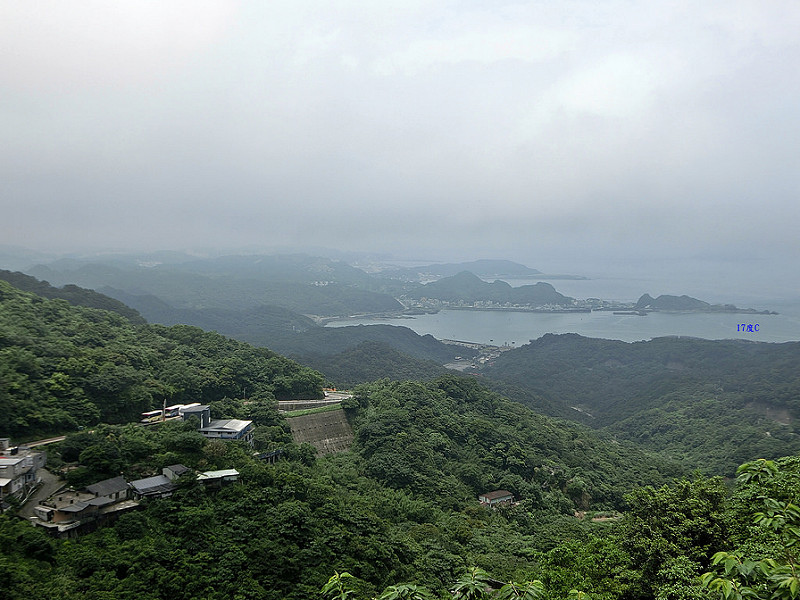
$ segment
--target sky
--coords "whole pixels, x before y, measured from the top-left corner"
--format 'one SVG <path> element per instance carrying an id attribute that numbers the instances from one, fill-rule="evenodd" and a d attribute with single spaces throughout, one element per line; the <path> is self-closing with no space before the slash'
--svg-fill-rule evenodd
<path id="1" fill-rule="evenodd" d="M 800 2 L 786 1 L 462 1 L 168 1 L 0 0 L 0 243 L 50 251 L 93 249 L 141 250 L 309 245 L 431 259 L 510 258 L 543 269 L 579 272 L 583 263 L 737 264 L 787 275 L 800 253 Z"/>

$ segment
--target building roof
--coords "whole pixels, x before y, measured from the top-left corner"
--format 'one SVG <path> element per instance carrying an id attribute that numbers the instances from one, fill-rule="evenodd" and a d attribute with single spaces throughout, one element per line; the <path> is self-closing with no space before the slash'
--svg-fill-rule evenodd
<path id="1" fill-rule="evenodd" d="M 487 493 L 481 494 L 479 498 L 485 498 L 488 500 L 496 500 L 502 498 L 509 497 L 509 496 L 513 497 L 513 495 L 510 491 L 504 490 L 497 490 Z"/>
<path id="2" fill-rule="evenodd" d="M 98 497 L 87 501 L 87 504 L 94 506 L 100 507 L 115 503 L 114 499 L 106 497 Z"/>
<path id="3" fill-rule="evenodd" d="M 159 494 L 173 491 L 175 489 L 175 485 L 164 475 L 155 476 L 134 481 L 133 480 L 130 484 L 136 492 L 142 495 Z"/>
<path id="4" fill-rule="evenodd" d="M 182 475 L 191 470 L 189 468 L 181 464 L 173 464 L 175 465 L 170 465 L 164 468 L 173 472 L 177 476 Z"/>
<path id="5" fill-rule="evenodd" d="M 209 425 L 200 429 L 201 432 L 230 433 L 238 433 L 243 431 L 252 425 L 252 421 L 248 420 L 228 419 L 224 419 L 220 420 L 212 420 Z"/>
<path id="6" fill-rule="evenodd" d="M 80 512 L 84 510 L 90 506 L 90 504 L 86 502 L 74 502 L 74 503 L 63 506 L 57 509 L 62 512 L 71 513 L 75 513 Z"/>
<path id="7" fill-rule="evenodd" d="M 201 481 L 206 480 L 221 479 L 227 477 L 239 477 L 239 472 L 235 469 L 225 469 L 227 470 L 222 470 L 203 472 L 198 475 L 197 479 Z"/>
<path id="8" fill-rule="evenodd" d="M 107 496 L 128 489 L 128 484 L 122 476 L 119 476 L 114 478 L 104 480 L 86 487 L 87 492 L 100 496 Z"/>

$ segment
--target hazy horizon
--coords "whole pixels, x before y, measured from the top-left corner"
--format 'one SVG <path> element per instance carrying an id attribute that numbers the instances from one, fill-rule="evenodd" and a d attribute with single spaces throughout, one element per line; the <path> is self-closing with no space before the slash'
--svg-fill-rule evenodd
<path id="1" fill-rule="evenodd" d="M 50 251 L 205 249 L 227 254 L 243 248 L 329 247 L 342 252 L 370 252 L 423 262 L 505 258 L 551 272 L 689 272 L 744 289 L 770 283 L 798 296 L 800 157 L 796 150 L 800 129 L 800 40 L 800 4 L 791 1 L 686 3 L 413 2 L 371 4 L 295 2 L 123 2 L 110 5 L 79 0 L 67 4 L 46 0 L 40 3 L 6 3 L 0 6 L 0 124 L 6 134 L 0 152 L 0 243 Z"/>

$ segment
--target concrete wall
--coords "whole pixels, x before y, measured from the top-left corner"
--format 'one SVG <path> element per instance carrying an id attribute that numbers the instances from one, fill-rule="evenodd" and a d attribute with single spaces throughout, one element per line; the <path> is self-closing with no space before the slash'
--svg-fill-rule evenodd
<path id="1" fill-rule="evenodd" d="M 317 449 L 318 455 L 324 455 L 348 450 L 353 440 L 353 432 L 346 419 L 344 411 L 338 410 L 287 418 L 295 444 L 310 443 Z"/>

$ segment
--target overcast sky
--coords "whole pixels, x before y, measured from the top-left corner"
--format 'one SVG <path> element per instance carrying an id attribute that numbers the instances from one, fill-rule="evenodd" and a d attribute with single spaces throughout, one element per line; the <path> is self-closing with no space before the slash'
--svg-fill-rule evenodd
<path id="1" fill-rule="evenodd" d="M 514 258 L 539 268 L 585 260 L 619 260 L 623 256 L 732 259 L 753 255 L 764 261 L 800 257 L 800 1 L 552 1 L 508 3 L 500 1 L 249 2 L 183 1 L 0 1 L 0 242 L 47 250 L 87 248 L 221 248 L 299 244 L 388 252 L 415 258 Z"/>

